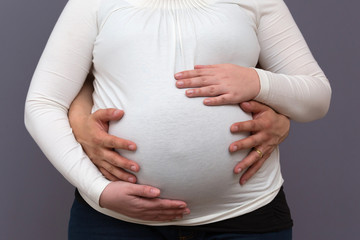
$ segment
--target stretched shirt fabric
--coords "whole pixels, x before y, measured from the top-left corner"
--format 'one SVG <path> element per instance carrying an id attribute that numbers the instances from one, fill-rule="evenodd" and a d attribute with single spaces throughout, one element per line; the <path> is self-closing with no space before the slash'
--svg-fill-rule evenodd
<path id="1" fill-rule="evenodd" d="M 26 102 L 25 122 L 29 131 L 48 158 L 67 180 L 77 187 L 84 198 L 93 208 L 105 214 L 130 222 L 153 225 L 195 225 L 211 223 L 245 214 L 266 205 L 275 197 L 283 182 L 280 170 L 279 153 L 277 148 L 258 172 L 242 187 L 238 182 L 240 175 L 233 174 L 234 165 L 247 155 L 248 151 L 229 154 L 228 145 L 248 134 L 231 134 L 229 130 L 232 123 L 252 119 L 236 105 L 211 107 L 203 105 L 202 98 L 186 98 L 184 90 L 175 88 L 174 72 L 193 69 L 194 65 L 230 63 L 253 68 L 259 62 L 263 70 L 255 68 L 260 78 L 261 90 L 256 99 L 297 121 L 311 121 L 322 117 L 328 110 L 331 91 L 328 81 L 312 56 L 301 34 L 282 0 L 76 0 L 70 0 L 61 15 L 47 44 L 33 77 Z M 184 200 L 188 203 L 192 213 L 181 220 L 164 223 L 137 220 L 100 207 L 98 198 L 109 183 L 88 158 L 74 137 L 68 121 L 67 113 L 69 106 L 82 86 L 91 68 L 94 75 L 94 110 L 112 107 L 125 110 L 125 117 L 118 122 L 111 123 L 109 133 L 137 142 L 137 152 L 119 151 L 122 155 L 139 163 L 142 169 L 137 175 L 140 184 L 146 184 L 161 188 L 161 197 Z"/>

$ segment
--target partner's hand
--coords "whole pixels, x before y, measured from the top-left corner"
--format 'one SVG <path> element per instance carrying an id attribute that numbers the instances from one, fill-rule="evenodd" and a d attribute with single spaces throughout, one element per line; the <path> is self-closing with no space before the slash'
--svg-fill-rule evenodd
<path id="1" fill-rule="evenodd" d="M 111 183 L 105 188 L 100 197 L 100 206 L 117 212 L 133 218 L 152 221 L 168 221 L 180 219 L 185 215 L 191 213 L 185 202 L 176 200 L 162 199 L 158 198 L 160 194 L 160 190 L 154 187 L 129 183 L 121 181 L 117 181 Z"/>
<path id="2" fill-rule="evenodd" d="M 229 148 L 230 152 L 235 152 L 241 149 L 249 149 L 253 148 L 262 151 L 262 157 L 257 151 L 252 151 L 240 162 L 235 166 L 234 171 L 237 174 L 246 169 L 247 169 L 240 179 L 240 184 L 245 184 L 261 167 L 277 146 L 279 144 L 287 137 L 290 129 L 290 120 L 285 116 L 277 113 L 269 107 L 255 101 L 241 103 L 240 106 L 245 112 L 252 113 L 253 117 L 253 120 L 246 121 L 233 124 L 230 129 L 232 133 L 245 132 L 250 132 L 253 134 L 248 137 L 231 144 Z"/>
<path id="3" fill-rule="evenodd" d="M 260 90 L 260 81 L 258 75 L 254 69 L 231 64 L 218 64 L 214 65 L 199 65 L 195 66 L 194 70 L 185 71 L 175 74 L 176 84 L 177 88 L 191 88 L 186 91 L 186 96 L 191 97 L 211 97 L 204 99 L 204 104 L 209 106 L 229 104 L 236 104 L 253 99 L 257 96 Z"/>
<path id="4" fill-rule="evenodd" d="M 84 150 L 91 160 L 98 168 L 106 178 L 112 181 L 122 180 L 134 183 L 136 182 L 136 177 L 127 171 L 138 172 L 139 170 L 139 166 L 136 162 L 126 159 L 112 149 L 122 149 L 132 151 L 136 151 L 136 145 L 134 142 L 116 137 L 108 134 L 109 121 L 118 121 L 123 117 L 124 113 L 123 111 L 114 109 L 101 109 L 90 115 L 83 115 L 80 117 L 70 116 L 70 123 L 77 141 L 81 144 Z"/>

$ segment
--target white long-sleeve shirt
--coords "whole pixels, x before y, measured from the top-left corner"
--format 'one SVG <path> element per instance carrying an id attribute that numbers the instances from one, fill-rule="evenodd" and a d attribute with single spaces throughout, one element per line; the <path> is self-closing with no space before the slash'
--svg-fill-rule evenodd
<path id="1" fill-rule="evenodd" d="M 297 121 L 311 121 L 322 117 L 328 110 L 331 92 L 328 81 L 311 54 L 301 34 L 282 0 L 76 0 L 69 0 L 52 33 L 34 74 L 26 101 L 25 121 L 27 128 L 46 156 L 68 181 L 78 188 L 85 200 L 95 209 L 105 214 L 127 221 L 144 224 L 163 225 L 171 224 L 184 225 L 199 225 L 222 220 L 248 213 L 270 202 L 275 196 L 283 182 L 280 170 L 278 149 L 276 149 L 262 167 L 246 185 L 240 186 L 238 182 L 240 176 L 232 173 L 233 166 L 248 154 L 248 150 L 232 154 L 228 152 L 228 145 L 247 134 L 230 134 L 229 129 L 231 123 L 251 119 L 236 105 L 212 107 L 204 106 L 201 98 L 189 99 L 184 95 L 184 91 L 175 87 L 174 73 L 191 69 L 196 65 L 231 63 L 253 68 L 259 62 L 263 69 L 256 69 L 260 78 L 261 90 L 256 99 Z M 139 183 L 152 185 L 161 189 L 162 197 L 184 200 L 189 204 L 191 214 L 182 220 L 169 223 L 157 223 L 133 219 L 118 213 L 99 207 L 98 202 L 103 189 L 110 183 L 90 161 L 73 135 L 68 120 L 67 113 L 69 106 L 81 87 L 92 66 L 94 77 L 94 109 L 114 107 L 125 110 L 125 116 L 121 121 L 110 124 L 110 133 L 137 142 L 137 152 L 120 151 L 122 155 L 138 162 L 142 169 L 137 175 Z"/>

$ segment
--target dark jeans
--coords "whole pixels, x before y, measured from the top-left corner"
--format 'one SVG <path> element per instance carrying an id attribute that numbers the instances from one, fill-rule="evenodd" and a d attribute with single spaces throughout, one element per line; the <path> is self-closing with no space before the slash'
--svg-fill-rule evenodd
<path id="1" fill-rule="evenodd" d="M 185 227 L 177 226 L 149 226 L 130 223 L 113 218 L 100 213 L 93 209 L 88 205 L 75 199 L 71 211 L 71 215 L 69 225 L 69 233 L 68 231 L 69 240 L 152 240 L 214 240 L 218 239 L 225 240 L 292 240 L 292 228 L 280 231 L 267 233 L 239 233 L 217 232 L 194 230 Z"/>

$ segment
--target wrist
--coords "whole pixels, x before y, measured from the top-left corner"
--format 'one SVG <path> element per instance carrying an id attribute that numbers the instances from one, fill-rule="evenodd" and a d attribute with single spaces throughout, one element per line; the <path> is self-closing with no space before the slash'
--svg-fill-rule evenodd
<path id="1" fill-rule="evenodd" d="M 259 75 L 257 71 L 253 68 L 249 68 L 250 74 L 251 74 L 251 78 L 253 83 L 254 94 L 254 98 L 255 98 L 259 95 L 261 88 L 260 76 Z"/>
<path id="2" fill-rule="evenodd" d="M 85 123 L 90 114 L 88 114 L 74 110 L 73 111 L 69 111 L 68 116 L 71 128 L 72 127 L 82 125 Z"/>

